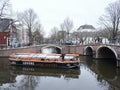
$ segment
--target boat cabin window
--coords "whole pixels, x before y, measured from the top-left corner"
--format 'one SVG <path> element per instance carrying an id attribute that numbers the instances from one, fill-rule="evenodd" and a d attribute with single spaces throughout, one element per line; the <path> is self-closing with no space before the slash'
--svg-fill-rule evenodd
<path id="1" fill-rule="evenodd" d="M 75 58 L 72 56 L 65 56 L 65 59 L 70 59 L 68 60 L 73 59 Z"/>
<path id="2" fill-rule="evenodd" d="M 59 59 L 61 57 L 59 56 L 46 56 L 47 59 Z"/>

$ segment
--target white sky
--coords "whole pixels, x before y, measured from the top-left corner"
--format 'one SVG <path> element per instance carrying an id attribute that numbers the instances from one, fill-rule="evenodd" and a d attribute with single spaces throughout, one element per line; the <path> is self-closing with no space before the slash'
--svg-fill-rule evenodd
<path id="1" fill-rule="evenodd" d="M 108 4 L 117 0 L 11 0 L 12 4 L 12 7 L 15 12 L 20 12 L 30 8 L 32 8 L 39 17 L 41 23 L 44 28 L 44 29 L 47 33 L 49 31 L 55 26 L 59 28 L 59 26 L 62 22 L 63 24 L 64 19 L 68 17 L 72 20 L 73 20 L 74 25 L 74 29 L 76 29 L 80 26 L 84 24 L 90 24 L 97 28 L 97 26 L 98 18 L 102 15 L 103 15 Z"/>

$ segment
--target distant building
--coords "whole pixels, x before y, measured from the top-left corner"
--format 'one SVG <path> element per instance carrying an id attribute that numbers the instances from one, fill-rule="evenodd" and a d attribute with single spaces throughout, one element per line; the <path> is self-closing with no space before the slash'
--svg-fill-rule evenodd
<path id="1" fill-rule="evenodd" d="M 96 32 L 96 28 L 91 25 L 84 24 L 86 25 L 81 25 L 77 30 L 77 31 L 82 32 Z"/>
<path id="2" fill-rule="evenodd" d="M 85 24 L 86 25 L 81 25 L 77 30 L 77 36 L 75 37 L 79 38 L 79 41 L 83 44 L 88 44 L 95 43 L 95 39 L 96 35 L 95 37 L 97 30 L 94 26 Z"/>
<path id="3" fill-rule="evenodd" d="M 58 31 L 58 36 L 60 40 L 61 44 L 62 43 L 66 41 L 66 35 L 67 35 L 66 31 Z"/>
<path id="4" fill-rule="evenodd" d="M 68 37 L 68 33 L 65 31 L 58 31 L 58 33 L 57 38 L 61 41 L 59 43 L 63 44 L 68 45 L 72 44 L 72 35 L 73 34 L 69 33 L 69 39 Z"/>
<path id="5" fill-rule="evenodd" d="M 13 20 L 11 19 L 5 18 L 1 18 L 0 21 L 0 48 L 13 47 L 14 47 L 17 42 L 19 42 L 18 39 L 17 30 L 15 26 L 13 24 Z"/>
<path id="6" fill-rule="evenodd" d="M 21 45 L 23 46 L 28 44 L 29 42 L 29 36 L 28 38 L 26 27 L 25 29 L 22 25 L 22 27 L 17 27 L 18 30 L 17 30 L 19 38 L 17 39 L 19 40 Z"/>

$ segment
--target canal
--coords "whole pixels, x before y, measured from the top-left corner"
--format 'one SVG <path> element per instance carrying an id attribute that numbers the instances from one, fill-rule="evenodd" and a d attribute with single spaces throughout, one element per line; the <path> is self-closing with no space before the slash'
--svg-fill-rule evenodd
<path id="1" fill-rule="evenodd" d="M 21 67 L 8 66 L 8 59 L 6 58 L 0 58 L 0 90 L 120 90 L 120 69 L 116 67 L 115 63 L 108 60 L 107 61 L 103 60 L 95 60 L 91 57 L 85 56 L 81 56 L 80 59 L 81 60 L 79 69 L 58 69 L 40 68 Z"/>

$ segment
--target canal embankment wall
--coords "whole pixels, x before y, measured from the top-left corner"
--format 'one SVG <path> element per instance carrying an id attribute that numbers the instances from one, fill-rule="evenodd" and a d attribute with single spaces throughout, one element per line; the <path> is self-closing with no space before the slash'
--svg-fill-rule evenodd
<path id="1" fill-rule="evenodd" d="M 26 47 L 24 48 L 18 48 L 4 49 L 0 50 L 0 57 L 7 57 L 13 53 L 19 53 L 17 52 L 22 53 L 31 53 L 29 52 L 34 53 L 36 53 L 37 52 L 35 47 L 32 47 L 28 48 L 30 47 Z"/>

